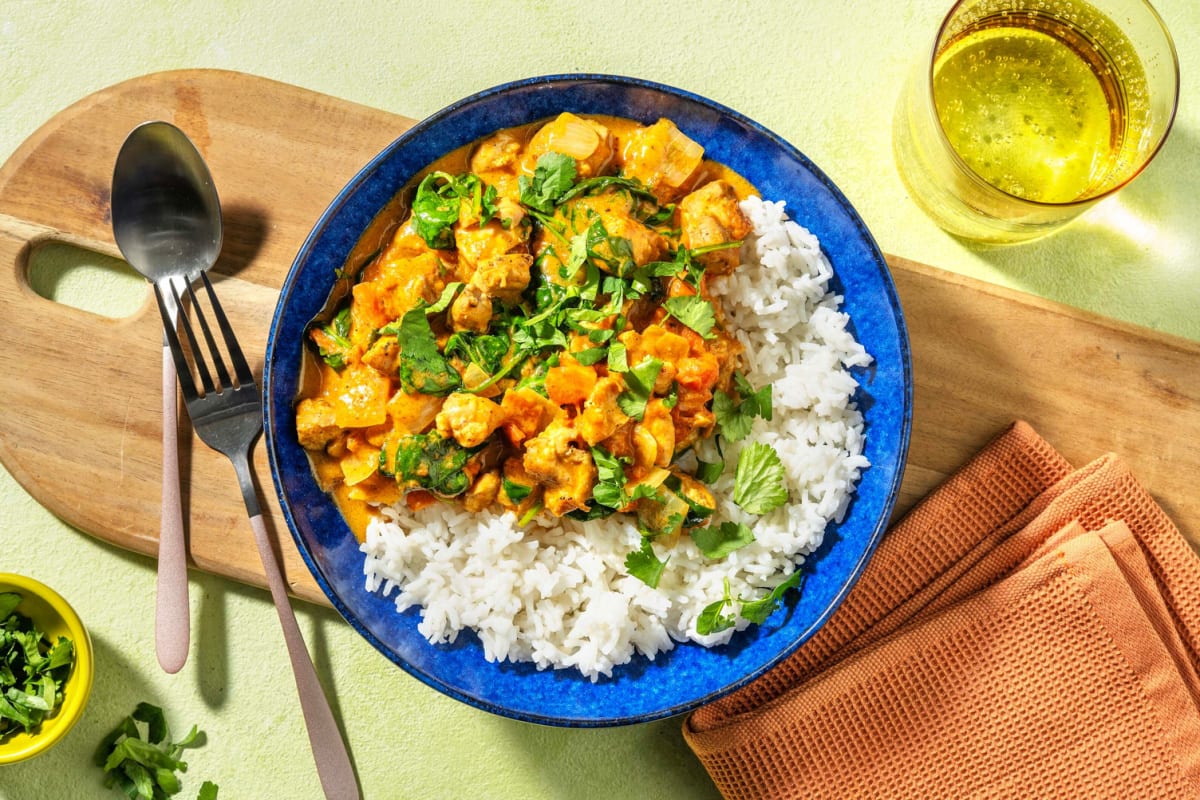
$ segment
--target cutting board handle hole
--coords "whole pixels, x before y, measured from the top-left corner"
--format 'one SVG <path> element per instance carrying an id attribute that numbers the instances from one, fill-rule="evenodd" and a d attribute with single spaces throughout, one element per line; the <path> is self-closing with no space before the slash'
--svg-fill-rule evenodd
<path id="1" fill-rule="evenodd" d="M 28 255 L 28 278 L 30 287 L 41 297 L 65 305 L 107 317 L 119 319 L 131 316 L 147 302 L 150 284 L 124 261 L 61 241 L 45 241 L 35 246 Z"/>

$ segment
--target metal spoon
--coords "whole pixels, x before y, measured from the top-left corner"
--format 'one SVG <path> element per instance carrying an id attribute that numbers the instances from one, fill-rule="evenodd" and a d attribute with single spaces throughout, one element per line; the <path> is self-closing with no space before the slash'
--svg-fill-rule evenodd
<path id="1" fill-rule="evenodd" d="M 171 298 L 170 284 L 175 280 L 181 294 L 189 274 L 195 275 L 215 264 L 223 238 L 220 204 L 211 176 L 200 154 L 184 133 L 169 123 L 157 121 L 141 124 L 128 135 L 115 162 L 111 193 L 112 225 L 116 243 L 129 264 Z M 187 660 L 190 632 L 187 567 L 181 508 L 176 434 L 177 426 L 176 376 L 171 355 L 164 338 L 162 378 L 163 424 L 162 518 L 159 542 L 155 634 L 157 658 L 165 672 L 177 673 Z M 179 310 L 170 306 L 172 321 Z"/>

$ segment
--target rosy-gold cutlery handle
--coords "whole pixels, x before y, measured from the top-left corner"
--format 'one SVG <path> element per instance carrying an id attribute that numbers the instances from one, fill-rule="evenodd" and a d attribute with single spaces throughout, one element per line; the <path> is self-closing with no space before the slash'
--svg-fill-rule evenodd
<path id="1" fill-rule="evenodd" d="M 317 675 L 296 620 L 279 566 L 261 514 L 254 514 L 250 519 L 268 583 L 279 617 L 292 666 L 303 713 L 318 774 L 326 797 L 332 800 L 347 800 L 361 796 L 347 749 Z"/>
<path id="2" fill-rule="evenodd" d="M 164 672 L 174 674 L 181 669 L 188 657 L 190 633 L 190 618 L 186 553 L 181 507 L 177 433 L 176 373 L 169 348 L 164 343 L 162 377 L 163 398 L 162 437 L 162 497 L 156 589 L 155 641 L 158 660 Z"/>

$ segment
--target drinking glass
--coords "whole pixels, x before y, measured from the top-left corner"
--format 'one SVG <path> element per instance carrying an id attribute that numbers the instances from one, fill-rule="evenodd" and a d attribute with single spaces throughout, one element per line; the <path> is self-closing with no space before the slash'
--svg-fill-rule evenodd
<path id="1" fill-rule="evenodd" d="M 1053 231 L 1136 178 L 1161 148 L 1173 123 L 1179 92 L 1178 59 L 1171 36 L 1156 11 L 1142 0 L 958 0 L 950 10 L 906 84 L 895 111 L 893 142 L 898 169 L 914 201 L 944 230 L 966 239 L 1006 244 L 1031 239 Z"/>

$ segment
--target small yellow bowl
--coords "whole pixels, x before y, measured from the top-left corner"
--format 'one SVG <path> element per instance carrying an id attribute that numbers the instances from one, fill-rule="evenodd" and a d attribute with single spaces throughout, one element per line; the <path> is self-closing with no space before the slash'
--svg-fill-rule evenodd
<path id="1" fill-rule="evenodd" d="M 0 765 L 19 762 L 45 752 L 64 737 L 82 715 L 91 691 L 94 673 L 92 646 L 88 632 L 74 610 L 61 595 L 37 580 L 10 573 L 0 573 L 0 592 L 18 592 L 23 598 L 16 611 L 30 618 L 52 642 L 62 635 L 74 642 L 74 664 L 63 689 L 63 700 L 58 710 L 31 733 L 17 732 L 0 737 Z"/>

